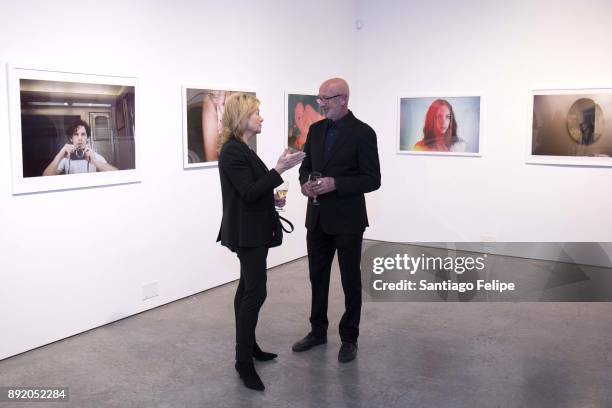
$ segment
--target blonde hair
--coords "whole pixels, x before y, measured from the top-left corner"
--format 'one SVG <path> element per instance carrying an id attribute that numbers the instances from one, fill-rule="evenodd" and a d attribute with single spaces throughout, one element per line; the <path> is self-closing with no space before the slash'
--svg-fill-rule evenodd
<path id="1" fill-rule="evenodd" d="M 224 110 L 222 118 L 222 125 L 223 129 L 219 141 L 219 151 L 225 143 L 231 139 L 236 139 L 243 143 L 242 136 L 247 126 L 248 120 L 253 113 L 258 109 L 260 102 L 256 97 L 250 94 L 242 93 L 234 93 L 225 100 Z"/>

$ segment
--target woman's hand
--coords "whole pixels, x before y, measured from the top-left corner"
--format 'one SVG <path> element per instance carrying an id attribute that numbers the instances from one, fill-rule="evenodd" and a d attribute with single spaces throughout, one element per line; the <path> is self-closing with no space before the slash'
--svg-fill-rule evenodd
<path id="1" fill-rule="evenodd" d="M 303 152 L 290 153 L 289 149 L 286 149 L 280 156 L 276 165 L 274 169 L 280 174 L 302 162 L 305 157 L 305 153 Z"/>

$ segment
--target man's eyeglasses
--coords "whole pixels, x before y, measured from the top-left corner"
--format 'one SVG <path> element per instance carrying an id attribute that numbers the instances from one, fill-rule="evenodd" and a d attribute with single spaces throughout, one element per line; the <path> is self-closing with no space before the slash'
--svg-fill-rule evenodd
<path id="1" fill-rule="evenodd" d="M 342 94 L 337 94 L 337 95 L 326 97 L 328 96 L 324 96 L 318 95 L 316 98 L 317 103 L 321 104 L 323 102 L 327 102 L 330 100 L 340 96 L 345 96 Z"/>

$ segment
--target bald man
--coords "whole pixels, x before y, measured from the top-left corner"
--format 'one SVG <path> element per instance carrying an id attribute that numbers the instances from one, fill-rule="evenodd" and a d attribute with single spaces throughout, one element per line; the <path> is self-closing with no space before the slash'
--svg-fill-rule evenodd
<path id="1" fill-rule="evenodd" d="M 306 217 L 307 245 L 312 296 L 310 321 L 312 329 L 307 336 L 293 345 L 292 351 L 302 352 L 327 342 L 328 321 L 327 316 L 330 275 L 332 261 L 337 250 L 342 284 L 345 298 L 345 311 L 340 322 L 339 331 L 342 343 L 338 356 L 340 362 L 350 362 L 356 357 L 362 299 L 360 263 L 363 232 L 368 225 L 367 213 L 364 194 L 379 189 L 381 179 L 376 137 L 372 128 L 356 118 L 348 108 L 349 90 L 347 82 L 339 77 L 326 80 L 320 87 L 317 99 L 325 119 L 312 124 L 309 129 L 304 149 L 306 156 L 299 170 L 302 193 L 309 198 Z M 309 181 L 311 173 L 320 173 L 321 177 L 315 181 Z"/>

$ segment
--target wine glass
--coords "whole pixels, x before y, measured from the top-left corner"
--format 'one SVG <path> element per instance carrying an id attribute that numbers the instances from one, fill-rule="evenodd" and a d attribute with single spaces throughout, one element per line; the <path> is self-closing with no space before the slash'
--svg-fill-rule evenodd
<path id="1" fill-rule="evenodd" d="M 286 199 L 289 187 L 289 181 L 285 181 L 275 189 L 275 197 L 279 200 Z M 280 207 L 277 206 L 276 209 L 277 211 L 284 212 L 284 208 Z"/>
<path id="2" fill-rule="evenodd" d="M 316 183 L 321 177 L 322 179 L 322 174 L 319 172 L 311 172 L 308 177 L 308 181 Z M 316 195 L 313 199 L 312 204 L 313 205 L 317 206 L 320 205 L 319 200 L 318 202 Z"/>

